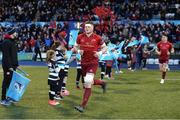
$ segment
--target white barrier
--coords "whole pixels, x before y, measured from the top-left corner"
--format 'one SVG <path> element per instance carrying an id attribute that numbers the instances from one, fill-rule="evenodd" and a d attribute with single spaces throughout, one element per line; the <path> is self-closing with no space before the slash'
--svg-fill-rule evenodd
<path id="1" fill-rule="evenodd" d="M 159 64 L 159 60 L 157 59 L 156 59 L 151 58 L 147 59 L 147 64 Z M 169 63 L 167 64 L 172 65 L 178 65 L 180 61 L 179 59 L 169 59 Z"/>

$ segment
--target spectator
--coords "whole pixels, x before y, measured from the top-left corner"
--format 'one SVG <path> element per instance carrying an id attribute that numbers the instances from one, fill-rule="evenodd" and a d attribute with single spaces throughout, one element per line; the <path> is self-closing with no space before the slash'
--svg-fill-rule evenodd
<path id="1" fill-rule="evenodd" d="M 9 99 L 6 95 L 7 89 L 8 89 L 11 82 L 12 77 L 13 73 L 13 71 L 14 69 L 15 71 L 18 66 L 17 49 L 15 40 L 17 36 L 17 33 L 14 28 L 11 29 L 7 31 L 9 33 L 6 35 L 5 36 L 1 46 L 2 52 L 2 66 L 4 74 L 4 76 L 2 84 L 2 93 L 0 105 L 1 104 L 5 106 L 9 106 L 11 104 L 10 97 Z"/>
<path id="2" fill-rule="evenodd" d="M 52 40 L 47 36 L 49 35 L 45 35 L 45 47 L 46 51 L 50 49 L 52 42 Z"/>
<path id="3" fill-rule="evenodd" d="M 38 38 L 35 42 L 35 52 L 34 61 L 38 60 L 37 59 L 38 53 L 42 63 L 43 60 L 41 55 L 40 46 L 41 48 L 40 43 L 41 39 L 40 41 L 40 36 L 38 36 Z"/>

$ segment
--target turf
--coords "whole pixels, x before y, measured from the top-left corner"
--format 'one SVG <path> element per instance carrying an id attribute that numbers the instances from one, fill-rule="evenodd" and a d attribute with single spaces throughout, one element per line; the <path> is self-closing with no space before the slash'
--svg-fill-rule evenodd
<path id="1" fill-rule="evenodd" d="M 138 71 L 133 72 L 123 69 L 124 73 L 120 75 L 114 75 L 115 79 L 113 80 L 107 80 L 108 84 L 107 93 L 103 94 L 101 88 L 97 86 L 93 86 L 93 93 L 91 97 L 87 107 L 84 113 L 80 113 L 74 110 L 74 106 L 79 104 L 81 102 L 83 91 L 75 89 L 75 85 L 76 69 L 70 67 L 67 88 L 70 92 L 70 96 L 65 97 L 63 101 L 61 101 L 61 105 L 54 107 L 48 105 L 48 92 L 49 88 L 47 84 L 47 80 L 48 74 L 47 67 L 23 67 L 23 69 L 29 73 L 31 81 L 22 99 L 18 104 L 12 105 L 8 107 L 0 106 L 0 119 L 180 119 L 180 71 L 172 71 L 168 72 L 167 77 L 168 80 L 162 86 L 160 83 L 160 73 L 158 70 Z M 95 76 L 99 79 L 99 73 Z M 1 74 L 1 81 L 2 79 L 2 72 Z"/>

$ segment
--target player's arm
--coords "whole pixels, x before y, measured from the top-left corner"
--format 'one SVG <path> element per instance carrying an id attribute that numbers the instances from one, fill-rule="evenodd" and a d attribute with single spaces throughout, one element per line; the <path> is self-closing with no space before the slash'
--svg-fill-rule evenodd
<path id="1" fill-rule="evenodd" d="M 156 48 L 155 52 L 159 55 L 160 55 L 160 52 L 158 48 Z"/>
<path id="2" fill-rule="evenodd" d="M 169 55 L 174 53 L 174 49 L 172 44 L 170 44 L 170 46 L 169 50 L 167 54 Z"/>
<path id="3" fill-rule="evenodd" d="M 99 51 L 103 53 L 102 54 L 106 53 L 108 49 L 108 48 L 104 42 L 101 46 L 101 51 Z"/>
<path id="4" fill-rule="evenodd" d="M 170 52 L 173 54 L 174 52 L 174 48 L 173 45 Z"/>
<path id="5" fill-rule="evenodd" d="M 80 51 L 80 47 L 79 44 L 75 43 L 74 47 L 70 50 L 73 52 L 78 53 L 81 55 L 83 55 L 83 52 L 85 51 L 81 50 Z"/>
<path id="6" fill-rule="evenodd" d="M 159 56 L 161 53 L 159 49 L 159 44 L 157 44 L 157 49 L 156 47 L 155 51 Z"/>
<path id="7" fill-rule="evenodd" d="M 101 46 L 101 50 L 95 53 L 95 57 L 99 57 L 103 54 L 107 52 L 108 49 L 105 43 L 104 42 Z"/>

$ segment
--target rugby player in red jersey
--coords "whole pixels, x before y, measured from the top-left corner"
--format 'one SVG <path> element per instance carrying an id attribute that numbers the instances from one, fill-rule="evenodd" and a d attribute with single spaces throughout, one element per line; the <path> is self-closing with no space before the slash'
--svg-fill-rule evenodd
<path id="1" fill-rule="evenodd" d="M 174 53 L 173 45 L 169 42 L 168 43 L 168 39 L 166 35 L 162 35 L 161 41 L 157 43 L 157 47 L 156 52 L 159 56 L 159 68 L 162 73 L 162 78 L 160 82 L 162 84 L 163 84 L 165 79 L 167 68 L 169 57 L 170 53 Z"/>
<path id="2" fill-rule="evenodd" d="M 82 75 L 83 73 L 84 79 L 84 88 L 85 86 L 82 103 L 78 106 L 74 106 L 76 107 L 74 108 L 80 112 L 84 112 L 84 109 L 91 95 L 91 89 L 92 85 L 101 85 L 104 93 L 106 89 L 106 82 L 102 80 L 100 80 L 94 79 L 95 74 L 98 67 L 98 59 L 101 54 L 106 52 L 107 50 L 107 48 L 105 44 L 102 40 L 101 37 L 93 32 L 94 30 L 94 26 L 92 22 L 88 21 L 84 23 L 84 33 L 80 34 L 77 39 L 77 43 L 74 48 L 74 51 L 78 51 L 81 55 Z"/>

